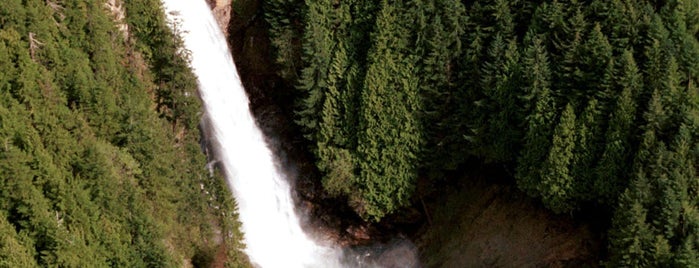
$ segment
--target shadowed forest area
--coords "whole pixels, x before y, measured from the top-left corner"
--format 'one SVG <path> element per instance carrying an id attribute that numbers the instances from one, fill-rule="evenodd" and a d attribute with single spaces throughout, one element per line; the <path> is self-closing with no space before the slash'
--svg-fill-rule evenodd
<path id="1" fill-rule="evenodd" d="M 0 189 L 0 267 L 177 267 L 188 266 L 207 267 L 223 249 L 230 267 L 246 266 L 246 257 L 239 251 L 242 247 L 234 203 L 224 180 L 205 169 L 207 159 L 199 146 L 200 134 L 197 127 L 202 116 L 196 81 L 187 64 L 187 52 L 181 49 L 179 39 L 170 31 L 159 1 L 3 0 L 0 4 Z"/>
<path id="2" fill-rule="evenodd" d="M 478 1 L 442 0 L 395 1 L 268 0 L 262 3 L 279 76 L 291 91 L 276 93 L 291 96 L 295 123 L 302 131 L 326 193 L 344 201 L 363 219 L 377 222 L 419 203 L 418 196 L 443 193 L 464 176 L 445 176 L 478 165 L 496 167 L 509 176 L 512 185 L 556 214 L 586 214 L 603 225 L 607 249 L 601 264 L 612 266 L 691 267 L 699 265 L 699 181 L 697 174 L 699 112 L 696 86 L 699 69 L 699 1 L 686 0 L 650 1 L 631 0 L 589 1 Z"/>

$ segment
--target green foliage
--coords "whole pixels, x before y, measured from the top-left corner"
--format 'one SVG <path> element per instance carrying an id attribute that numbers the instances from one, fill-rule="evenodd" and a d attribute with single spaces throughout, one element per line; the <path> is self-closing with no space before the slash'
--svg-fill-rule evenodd
<path id="1" fill-rule="evenodd" d="M 399 1 L 388 5 L 386 1 L 271 1 L 266 11 L 281 76 L 298 89 L 296 119 L 307 138 L 326 190 L 334 196 L 344 196 L 361 216 L 377 220 L 409 204 L 418 177 L 439 192 L 446 174 L 486 163 L 513 175 L 517 187 L 557 213 L 571 213 L 594 206 L 613 217 L 599 220 L 609 224 L 609 266 L 691 267 L 697 265 L 699 185 L 696 172 L 699 140 L 699 99 L 696 86 L 699 75 L 699 1 L 596 0 L 592 1 L 464 1 L 441 0 Z"/>
<path id="2" fill-rule="evenodd" d="M 533 107 L 529 105 L 525 105 L 525 112 L 527 115 L 525 128 L 526 126 L 527 131 L 524 137 L 522 152 L 518 160 L 519 164 L 516 171 L 516 178 L 518 187 L 531 195 L 538 195 L 537 189 L 540 178 L 541 163 L 545 160 L 551 145 L 551 137 L 553 129 L 550 124 L 555 118 L 555 104 L 550 91 L 550 71 L 548 65 L 548 58 L 544 47 L 539 38 L 534 38 L 526 50 L 523 62 L 523 67 L 530 72 L 525 73 L 525 90 L 526 94 L 523 94 L 523 99 L 525 103 L 535 103 Z"/>
<path id="3" fill-rule="evenodd" d="M 542 197 L 545 204 L 549 204 L 550 208 L 555 212 L 569 211 L 573 206 L 574 188 L 573 190 L 574 179 L 571 173 L 571 165 L 573 162 L 573 153 L 577 142 L 576 131 L 576 119 L 572 105 L 567 105 L 560 118 L 559 122 L 554 131 L 551 148 L 548 156 L 542 166 L 541 171 L 541 180 L 538 186 Z"/>
<path id="4" fill-rule="evenodd" d="M 357 155 L 359 175 L 355 184 L 359 187 L 361 200 L 356 202 L 361 203 L 360 211 L 378 221 L 387 213 L 407 204 L 414 188 L 416 177 L 417 158 L 421 141 L 421 132 L 417 113 L 421 107 L 414 57 L 409 56 L 409 33 L 404 15 L 403 6 L 391 5 L 384 1 L 377 19 L 377 27 L 374 38 L 375 42 L 369 54 L 369 65 L 362 90 L 359 114 L 359 126 Z"/>
<path id="5" fill-rule="evenodd" d="M 646 223 L 647 213 L 641 202 L 640 193 L 633 193 L 627 190 L 621 197 L 619 208 L 612 221 L 612 231 L 610 233 L 610 266 L 639 267 L 646 267 L 652 264 L 651 256 L 653 247 L 653 238 L 651 227 Z"/>
<path id="6" fill-rule="evenodd" d="M 182 42 L 179 37 L 177 21 L 167 22 L 158 0 L 143 0 L 141 1 L 125 1 L 124 6 L 125 11 L 131 15 L 126 17 L 131 32 L 136 39 L 136 45 L 149 64 L 149 68 L 154 75 L 155 88 L 153 92 L 160 115 L 172 123 L 174 129 L 180 124 L 187 129 L 195 128 L 199 122 L 201 106 L 198 100 L 196 78 L 189 69 L 188 64 L 189 56 L 187 51 L 180 49 Z M 170 28 L 175 28 L 175 33 L 171 32 Z"/>
<path id="7" fill-rule="evenodd" d="M 103 1 L 56 1 L 28 0 L 3 2 L 0 6 L 0 158 L 0 232 L 4 238 L 0 245 L 0 267 L 168 267 L 181 266 L 195 255 L 196 249 L 217 246 L 210 242 L 217 230 L 236 234 L 225 239 L 236 251 L 241 248 L 234 215 L 228 218 L 221 217 L 220 206 L 228 213 L 235 211 L 233 201 L 218 197 L 230 195 L 224 191 L 210 197 L 200 189 L 226 188 L 220 177 L 210 176 L 205 168 L 206 159 L 199 149 L 197 125 L 199 109 L 194 76 L 188 68 L 186 55 L 180 53 L 179 42 L 168 28 L 159 1 L 127 1 L 128 24 L 139 45 L 132 44 L 118 29 Z M 180 95 L 167 104 L 157 95 L 166 91 Z M 166 105 L 167 109 L 153 110 L 157 105 Z M 244 265 L 246 260 L 238 258 L 236 262 Z"/>
<path id="8" fill-rule="evenodd" d="M 465 6 L 459 1 L 447 0 L 445 1 L 426 1 L 424 8 L 420 9 L 421 23 L 417 32 L 416 50 L 421 51 L 418 67 L 421 74 L 420 91 L 423 97 L 424 107 L 422 117 L 426 141 L 425 150 L 422 159 L 430 172 L 437 173 L 444 169 L 449 170 L 454 170 L 458 164 L 462 163 L 464 155 L 460 152 L 466 148 L 464 139 L 448 133 L 459 133 L 466 127 L 458 117 L 443 117 L 444 114 L 460 114 L 458 102 L 463 92 L 460 88 L 459 77 L 460 59 L 463 55 L 463 46 L 461 38 L 465 32 L 465 27 L 468 23 Z"/>
<path id="9" fill-rule="evenodd" d="M 626 51 L 620 63 L 621 75 L 619 86 L 621 90 L 620 96 L 617 100 L 616 106 L 611 115 L 605 137 L 605 146 L 596 170 L 597 176 L 593 190 L 601 196 L 601 202 L 610 204 L 614 202 L 615 196 L 624 188 L 623 183 L 628 179 L 621 177 L 628 173 L 627 166 L 631 152 L 631 140 L 632 128 L 635 123 L 636 105 L 635 96 L 641 91 L 640 78 L 632 56 L 630 51 Z"/>

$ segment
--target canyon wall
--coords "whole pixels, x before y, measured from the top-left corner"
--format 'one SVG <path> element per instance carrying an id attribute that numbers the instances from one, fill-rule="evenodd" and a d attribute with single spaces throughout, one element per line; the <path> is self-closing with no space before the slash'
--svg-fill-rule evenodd
<path id="1" fill-rule="evenodd" d="M 232 5 L 232 0 L 207 0 L 210 6 L 219 25 L 224 33 L 228 37 L 227 32 L 228 34 L 228 25 L 231 17 Z"/>

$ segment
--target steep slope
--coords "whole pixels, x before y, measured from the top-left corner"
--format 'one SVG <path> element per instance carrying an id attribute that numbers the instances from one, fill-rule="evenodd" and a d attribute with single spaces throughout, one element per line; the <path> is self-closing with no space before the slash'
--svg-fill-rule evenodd
<path id="1" fill-rule="evenodd" d="M 235 206 L 224 183 L 205 169 L 206 159 L 201 152 L 197 127 L 200 107 L 196 92 L 196 83 L 177 40 L 168 28 L 158 1 L 78 1 L 11 0 L 0 3 L 0 189 L 0 229 L 4 238 L 0 245 L 0 267 L 54 266 L 75 267 L 111 266 L 122 267 L 153 267 L 204 266 L 210 263 L 220 244 L 227 245 L 230 264 L 243 265 L 246 261 L 238 251 L 240 246 L 235 215 Z"/>

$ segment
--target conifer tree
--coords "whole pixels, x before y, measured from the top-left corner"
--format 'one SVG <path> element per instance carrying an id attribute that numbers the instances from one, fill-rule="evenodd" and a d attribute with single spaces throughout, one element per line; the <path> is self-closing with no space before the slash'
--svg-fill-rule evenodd
<path id="1" fill-rule="evenodd" d="M 457 60 L 461 58 L 462 52 L 461 39 L 464 33 L 464 26 L 467 22 L 466 9 L 460 1 L 449 0 L 435 1 L 434 5 L 426 4 L 426 13 L 433 9 L 432 14 L 427 14 L 429 20 L 418 40 L 423 40 L 415 45 L 419 47 L 424 46 L 420 63 L 421 73 L 420 89 L 425 101 L 423 118 L 426 137 L 430 137 L 426 142 L 425 165 L 433 171 L 444 168 L 453 169 L 462 162 L 464 156 L 462 130 L 459 126 L 463 118 L 454 115 L 458 112 L 456 108 L 461 106 L 462 96 L 457 91 L 458 67 Z"/>
<path id="2" fill-rule="evenodd" d="M 696 13 L 699 9 L 696 4 L 692 4 L 694 1 L 669 1 L 660 12 L 670 32 L 669 36 L 672 43 L 673 52 L 681 68 L 682 73 L 686 73 L 691 77 L 697 77 L 699 74 L 699 42 L 696 37 L 696 32 L 690 32 L 697 29 Z"/>
<path id="3" fill-rule="evenodd" d="M 601 110 L 597 101 L 593 96 L 587 105 L 581 116 L 577 122 L 577 140 L 573 156 L 573 160 L 571 170 L 572 177 L 574 178 L 573 187 L 577 199 L 582 200 L 593 200 L 595 194 L 593 191 L 594 175 L 589 171 L 594 169 L 595 162 L 599 157 L 602 132 L 600 122 L 603 120 Z"/>
<path id="4" fill-rule="evenodd" d="M 572 105 L 568 104 L 564 110 L 554 131 L 551 148 L 546 159 L 541 168 L 541 181 L 539 185 L 539 189 L 544 203 L 555 212 L 559 213 L 571 210 L 573 206 L 574 188 L 573 190 L 574 178 L 571 172 L 571 166 L 574 156 L 573 154 L 576 142 L 576 117 Z"/>
<path id="5" fill-rule="evenodd" d="M 276 61 L 280 68 L 279 75 L 288 81 L 294 81 L 298 76 L 298 69 L 302 67 L 301 59 L 304 52 L 300 46 L 291 44 L 299 44 L 304 35 L 303 30 L 303 26 L 300 22 L 302 21 L 305 14 L 306 7 L 303 0 L 275 0 L 271 1 L 265 1 L 265 19 L 270 25 L 269 29 L 271 42 L 276 49 Z"/>
<path id="6" fill-rule="evenodd" d="M 675 259 L 674 260 L 674 264 L 679 267 L 694 267 L 699 265 L 699 257 L 697 244 L 698 244 L 696 237 L 696 230 L 693 230 L 693 234 L 687 237 L 681 244 Z"/>
<path id="7" fill-rule="evenodd" d="M 655 83 L 660 90 L 661 102 L 666 111 L 667 121 L 662 125 L 666 128 L 664 131 L 669 132 L 673 132 L 677 130 L 682 122 L 684 122 L 683 115 L 684 111 L 692 111 L 696 106 L 696 101 L 691 95 L 687 95 L 690 91 L 689 87 L 686 87 L 687 90 L 683 90 L 683 86 L 681 84 L 681 77 L 679 72 L 677 63 L 674 57 L 670 57 L 666 62 L 661 78 L 659 83 Z M 667 139 L 670 137 L 663 137 Z"/>
<path id="8" fill-rule="evenodd" d="M 621 196 L 619 205 L 612 219 L 612 226 L 609 232 L 610 239 L 609 252 L 610 256 L 608 265 L 620 267 L 646 267 L 652 264 L 652 260 L 650 254 L 653 244 L 654 239 L 651 227 L 646 223 L 647 211 L 643 206 L 641 196 L 646 193 L 637 192 L 638 190 L 628 189 Z"/>
<path id="9" fill-rule="evenodd" d="M 348 58 L 343 45 L 339 45 L 335 52 L 328 75 L 327 88 L 324 89 L 325 93 L 324 102 L 321 111 L 318 134 L 316 141 L 317 145 L 316 152 L 318 158 L 317 163 L 320 171 L 324 173 L 323 183 L 325 187 L 330 193 L 337 194 L 341 193 L 346 194 L 350 193 L 350 187 L 353 180 L 354 164 L 350 153 L 353 148 L 349 148 L 347 138 L 349 133 L 343 131 L 347 122 L 344 121 L 343 113 L 351 112 L 342 109 L 342 95 L 343 91 L 350 90 L 343 81 L 344 73 L 347 67 Z"/>
<path id="10" fill-rule="evenodd" d="M 595 191 L 599 193 L 602 198 L 602 201 L 608 204 L 613 202 L 614 196 L 621 192 L 625 180 L 627 163 L 631 152 L 633 124 L 636 122 L 636 97 L 641 88 L 641 80 L 632 55 L 630 51 L 626 51 L 619 66 L 622 68 L 619 84 L 621 88 L 621 93 L 617 100 L 616 106 L 611 115 L 605 137 L 605 146 L 599 163 L 596 169 Z"/>
<path id="11" fill-rule="evenodd" d="M 663 74 L 666 66 L 664 66 L 671 49 L 672 49 L 669 43 L 669 34 L 660 16 L 656 14 L 651 21 L 648 32 L 648 37 L 644 51 L 644 56 L 646 61 L 643 67 L 644 74 L 646 79 L 646 90 L 648 94 L 652 93 L 656 88 L 661 88 L 661 84 L 663 83 Z"/>
<path id="12" fill-rule="evenodd" d="M 595 14 L 602 23 L 604 33 L 607 33 L 611 44 L 619 52 L 629 48 L 635 48 L 641 42 L 639 33 L 644 24 L 640 22 L 644 15 L 638 1 L 610 0 L 595 0 L 590 4 L 591 8 L 591 14 Z"/>
<path id="13" fill-rule="evenodd" d="M 311 145 L 327 193 L 345 197 L 364 219 L 378 220 L 408 204 L 417 177 L 440 178 L 449 171 L 486 162 L 504 166 L 507 173 L 510 164 L 516 164 L 514 175 L 518 188 L 539 200 L 555 212 L 568 212 L 592 206 L 613 213 L 609 235 L 609 266 L 685 267 L 696 264 L 699 232 L 696 168 L 699 99 L 695 86 L 699 72 L 699 4 L 694 1 L 573 0 L 569 1 L 493 1 L 425 0 L 391 3 L 384 1 L 310 1 L 275 0 L 266 7 L 299 7 L 289 16 L 276 9 L 272 34 L 273 41 L 290 40 L 290 47 L 280 48 L 276 55 L 289 60 L 303 46 L 303 66 L 291 66 L 301 61 L 279 61 L 281 75 L 301 73 L 297 88 L 301 90 L 298 120 Z M 90 78 L 75 67 L 67 78 L 77 85 L 67 97 L 78 106 L 90 97 Z M 435 179 L 430 186 L 439 189 L 441 180 Z M 24 96 L 15 88 L 14 96 Z"/>
<path id="14" fill-rule="evenodd" d="M 6 215 L 0 215 L 0 233 L 4 234 L 4 238 L 0 245 L 0 266 L 5 267 L 34 267 L 38 266 L 34 257 L 35 254 L 34 249 L 30 243 L 28 246 L 26 235 L 22 236 L 18 235 L 14 227 L 7 220 Z"/>
<path id="15" fill-rule="evenodd" d="M 489 52 L 490 61 L 486 62 L 483 67 L 481 84 L 485 97 L 480 103 L 482 120 L 476 132 L 479 133 L 482 148 L 478 151 L 487 161 L 498 162 L 511 162 L 511 151 L 516 150 L 516 144 L 519 140 L 521 135 L 517 129 L 522 116 L 518 113 L 516 88 L 520 80 L 519 56 L 515 40 L 505 41 L 500 34 L 497 34 Z"/>
<path id="16" fill-rule="evenodd" d="M 299 107 L 296 113 L 298 118 L 297 122 L 303 129 L 308 139 L 314 139 L 318 132 L 318 126 L 319 116 L 324 102 L 328 72 L 332 58 L 332 52 L 336 45 L 332 30 L 332 20 L 330 8 L 330 1 L 309 2 L 308 10 L 308 15 L 309 21 L 304 37 L 304 60 L 308 65 L 302 70 L 298 88 L 302 92 Z"/>
<path id="17" fill-rule="evenodd" d="M 605 89 L 601 78 L 605 77 L 605 72 L 608 66 L 613 66 L 613 64 L 609 65 L 613 57 L 613 50 L 606 36 L 602 31 L 600 24 L 597 23 L 593 26 L 591 31 L 584 40 L 581 50 L 584 57 L 581 57 L 580 67 L 584 76 L 580 82 L 587 84 L 588 91 L 584 95 L 591 98 L 595 97 L 599 98 Z"/>
<path id="18" fill-rule="evenodd" d="M 565 4 L 563 12 L 567 18 L 559 31 L 553 32 L 553 46 L 556 50 L 555 55 L 561 55 L 555 58 L 557 62 L 553 81 L 557 81 L 553 84 L 561 103 L 570 102 L 576 106 L 580 100 L 588 90 L 586 85 L 583 81 L 584 75 L 581 67 L 584 57 L 590 55 L 582 55 L 583 43 L 586 31 L 587 23 L 581 9 L 577 1 L 571 1 L 574 3 Z"/>
<path id="19" fill-rule="evenodd" d="M 360 189 L 359 196 L 354 196 L 355 207 L 363 216 L 377 221 L 387 214 L 407 204 L 413 191 L 416 178 L 416 161 L 422 141 L 420 126 L 417 115 L 421 108 L 421 103 L 416 72 L 416 58 L 410 55 L 410 35 L 404 6 L 390 4 L 386 1 L 382 1 L 381 10 L 377 18 L 377 26 L 374 38 L 375 42 L 369 54 L 369 64 L 361 97 L 357 158 L 359 162 L 359 176 L 356 184 Z"/>
<path id="20" fill-rule="evenodd" d="M 523 62 L 523 68 L 529 71 L 524 73 L 525 89 L 526 94 L 523 97 L 524 103 L 531 102 L 536 104 L 524 111 L 527 115 L 525 127 L 527 131 L 524 137 L 522 150 L 518 159 L 516 174 L 517 186 L 531 196 L 538 196 L 537 190 L 537 186 L 540 180 L 540 173 L 541 163 L 546 159 L 551 143 L 552 128 L 550 124 L 556 118 L 554 101 L 550 91 L 550 71 L 548 65 L 548 59 L 545 48 L 542 43 L 538 38 L 532 38 L 531 42 L 525 51 Z"/>

